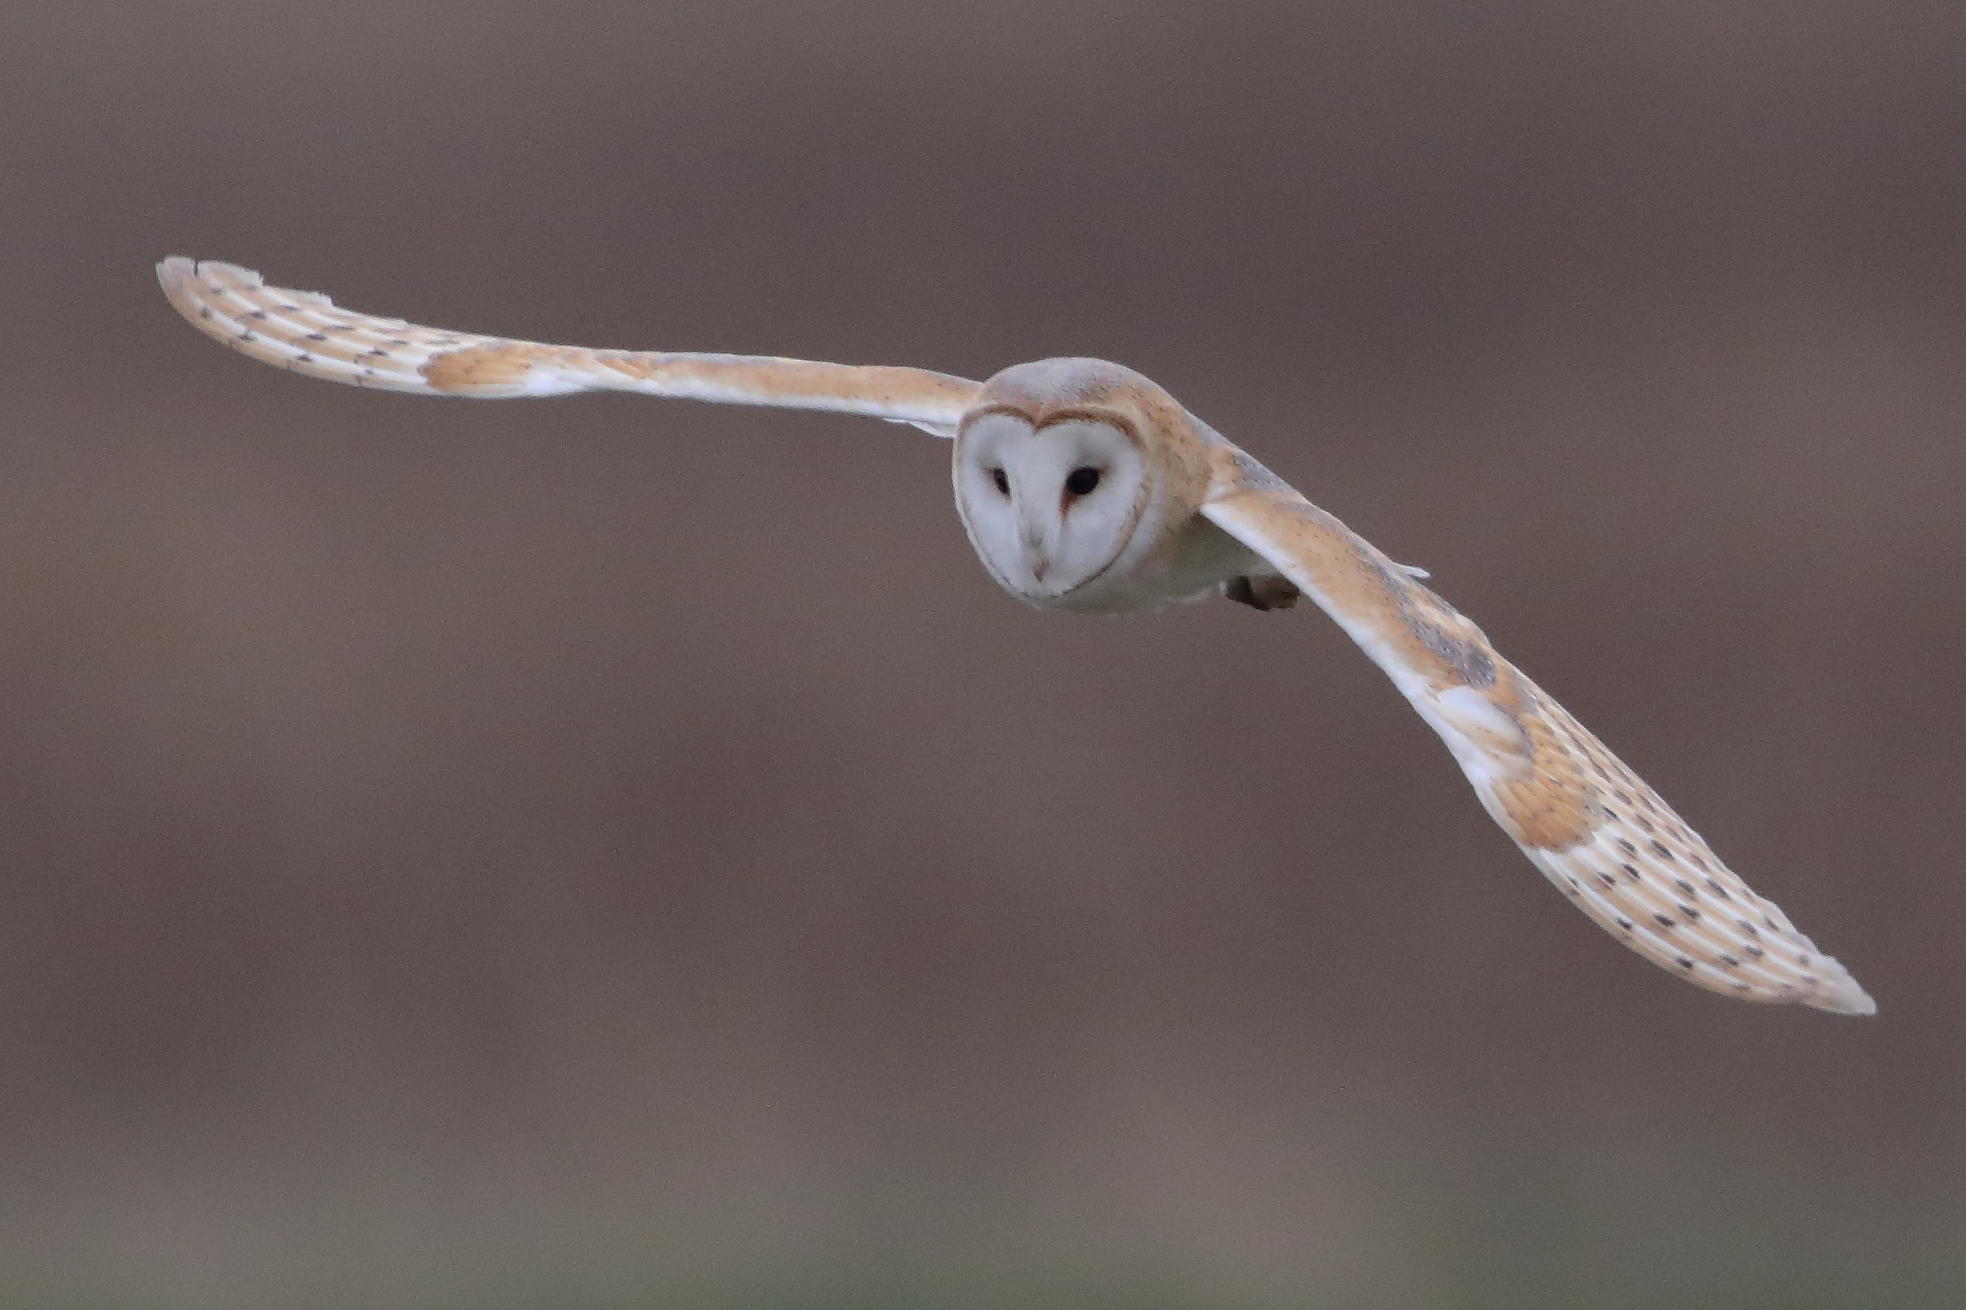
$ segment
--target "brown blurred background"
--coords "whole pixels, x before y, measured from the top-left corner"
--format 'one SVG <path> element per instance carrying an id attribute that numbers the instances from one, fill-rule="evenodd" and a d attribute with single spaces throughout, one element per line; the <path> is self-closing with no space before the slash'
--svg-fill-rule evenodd
<path id="1" fill-rule="evenodd" d="M 0 530 L 6 565 L 0 784 L 0 1304 L 156 1306 L 1950 1306 L 1966 1301 L 1966 982 L 1961 981 L 1960 416 L 1966 412 L 1966 22 L 1956 4 L 1099 4 L 65 3 L 13 9 L 0 60 Z M 1576 916 L 1486 819 L 1437 741 L 1328 621 L 1210 604 L 1141 620 L 1079 621 L 1021 609 L 975 565 L 948 500 L 945 445 L 880 423 L 613 397 L 489 406 L 367 394 L 287 377 L 214 348 L 168 311 L 149 272 L 164 253 L 231 259 L 369 311 L 551 340 L 916 364 L 976 376 L 1043 354 L 1092 353 L 1131 363 L 1438 586 L 1644 773 L 1879 998 L 1873 1022 L 1739 1005 L 1673 981 Z"/>

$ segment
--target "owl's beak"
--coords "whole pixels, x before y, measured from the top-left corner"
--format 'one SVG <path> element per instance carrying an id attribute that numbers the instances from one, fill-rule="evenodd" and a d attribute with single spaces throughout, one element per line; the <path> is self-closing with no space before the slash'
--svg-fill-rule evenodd
<path id="1" fill-rule="evenodd" d="M 1025 518 L 1020 525 L 1019 535 L 1026 564 L 1034 581 L 1042 582 L 1049 565 L 1048 553 L 1046 548 L 1044 523 Z"/>

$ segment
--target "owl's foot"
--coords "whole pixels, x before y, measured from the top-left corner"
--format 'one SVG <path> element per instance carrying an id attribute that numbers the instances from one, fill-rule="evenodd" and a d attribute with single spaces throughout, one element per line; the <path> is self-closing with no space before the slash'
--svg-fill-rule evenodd
<path id="1" fill-rule="evenodd" d="M 1227 599 L 1266 612 L 1288 608 L 1294 605 L 1301 595 L 1300 590 L 1287 579 L 1277 575 L 1243 576 L 1233 577 L 1222 585 L 1222 594 Z"/>

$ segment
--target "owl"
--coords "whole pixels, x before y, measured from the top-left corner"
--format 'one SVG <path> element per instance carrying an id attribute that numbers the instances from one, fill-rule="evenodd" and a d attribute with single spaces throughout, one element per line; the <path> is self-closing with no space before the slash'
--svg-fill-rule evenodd
<path id="1" fill-rule="evenodd" d="M 1874 1014 L 1876 1005 L 1850 974 L 1732 871 L 1642 780 L 1544 691 L 1495 651 L 1481 630 L 1429 587 L 1191 413 L 1153 381 L 1123 366 L 1090 358 L 1055 358 L 1014 365 L 981 383 L 937 372 L 754 356 L 591 349 L 446 331 L 340 309 L 323 295 L 268 286 L 257 273 L 226 263 L 170 257 L 157 266 L 165 296 L 195 328 L 251 357 L 303 375 L 383 390 L 485 398 L 556 395 L 597 389 L 865 415 L 921 428 L 951 441 L 955 506 L 979 561 L 1005 592 L 1037 608 L 1093 613 L 1137 611 L 1218 596 L 1264 611 L 1283 610 L 1307 595 L 1361 647 L 1443 741 L 1490 815 L 1561 894 L 1617 939 L 1671 973 L 1713 991 L 1759 1002 L 1792 1002 L 1842 1014 Z"/>

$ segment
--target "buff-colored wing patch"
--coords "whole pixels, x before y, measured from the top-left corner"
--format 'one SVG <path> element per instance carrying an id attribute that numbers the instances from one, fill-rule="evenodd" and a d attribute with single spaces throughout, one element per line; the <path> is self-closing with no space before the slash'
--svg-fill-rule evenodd
<path id="1" fill-rule="evenodd" d="M 908 423 L 945 437 L 953 435 L 979 384 L 949 375 L 911 368 L 845 365 L 774 357 L 608 350 L 539 343 L 442 330 L 339 308 L 325 295 L 269 286 L 258 273 L 230 264 L 171 256 L 156 268 L 165 294 L 184 317 L 205 334 L 260 361 L 324 380 L 393 391 L 489 398 L 557 395 L 589 390 L 617 390 L 708 401 L 843 412 Z"/>
<path id="2" fill-rule="evenodd" d="M 1214 449 L 1214 481 L 1202 514 L 1255 551 L 1325 610 L 1380 665 L 1447 745 L 1490 814 L 1559 890 L 1601 926 L 1654 963 L 1711 990 L 1762 1002 L 1795 1002 L 1838 1013 L 1872 1014 L 1876 1005 L 1840 963 L 1823 953 L 1770 902 L 1753 892 L 1645 783 L 1544 692 L 1496 653 L 1481 630 L 1363 539 L 1225 441 Z"/>

